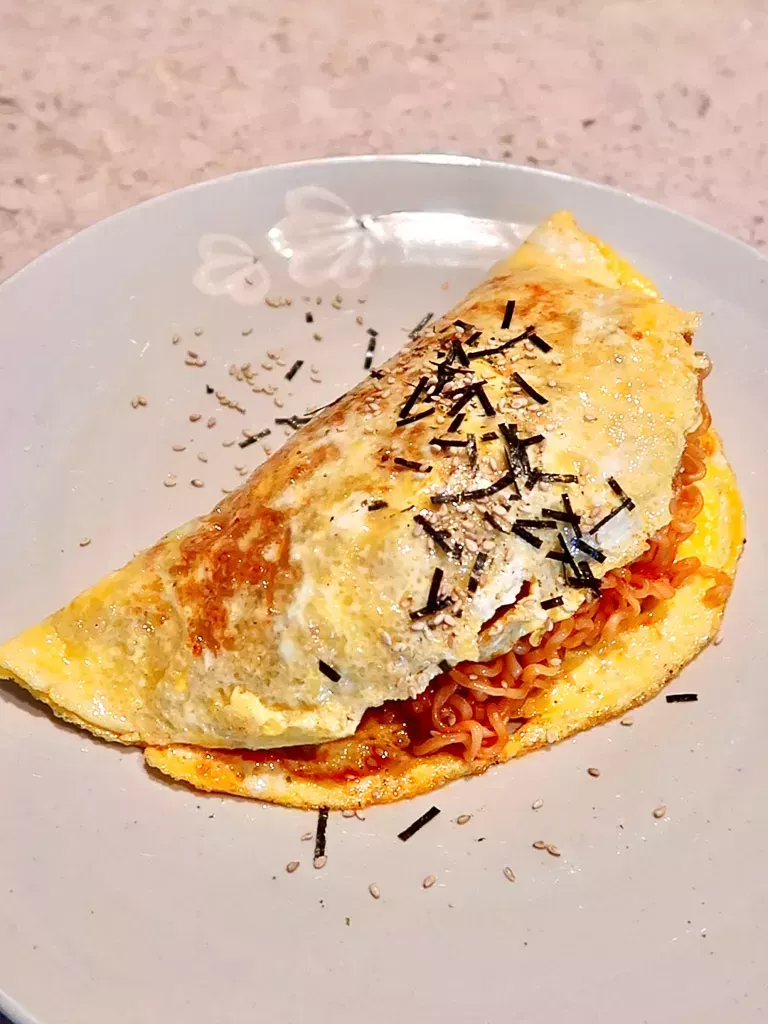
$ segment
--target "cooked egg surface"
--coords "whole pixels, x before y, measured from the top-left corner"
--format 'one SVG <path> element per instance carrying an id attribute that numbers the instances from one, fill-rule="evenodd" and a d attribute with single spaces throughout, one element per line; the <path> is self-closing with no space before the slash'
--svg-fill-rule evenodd
<path id="1" fill-rule="evenodd" d="M 639 556 L 649 536 L 669 521 L 670 492 L 687 434 L 700 420 L 699 377 L 706 361 L 689 344 L 696 317 L 660 300 L 652 286 L 601 242 L 581 233 L 569 213 L 556 214 L 456 308 L 345 397 L 313 420 L 211 513 L 178 529 L 46 620 L 0 648 L 0 668 L 69 720 L 119 742 L 252 749 L 316 743 L 353 734 L 365 709 L 418 694 L 447 662 L 486 658 L 547 623 L 541 600 L 562 595 L 558 616 L 570 615 L 591 591 L 567 583 L 556 528 L 520 528 L 517 520 L 539 522 L 568 501 L 605 561 L 577 556 L 594 578 Z M 501 607 L 513 606 L 479 641 L 481 626 Z"/>
<path id="2" fill-rule="evenodd" d="M 511 738 L 499 760 L 505 761 L 558 741 L 623 713 L 654 696 L 717 634 L 724 609 L 707 607 L 702 600 L 712 582 L 697 576 L 690 578 L 665 606 L 663 617 L 653 624 L 635 627 L 609 643 L 580 654 L 575 651 L 567 658 L 554 686 L 529 701 L 525 711 L 530 720 Z M 452 780 L 485 771 L 488 762 L 467 763 L 461 757 L 440 754 L 420 758 L 404 755 L 396 770 L 377 770 L 356 779 L 323 778 L 321 765 L 313 778 L 290 773 L 277 756 L 270 765 L 258 764 L 241 754 L 201 750 L 187 747 L 148 748 L 145 753 L 147 765 L 199 789 L 234 794 L 302 808 L 326 806 L 333 809 L 350 809 L 424 794 Z M 714 435 L 710 435 L 714 453 L 709 459 L 706 477 L 698 483 L 706 503 L 696 522 L 696 532 L 681 546 L 679 557 L 696 556 L 704 563 L 734 575 L 744 539 L 744 514 L 734 476 L 724 458 Z M 366 738 L 355 736 L 349 743 L 364 746 Z M 348 757 L 355 759 L 354 748 Z"/>

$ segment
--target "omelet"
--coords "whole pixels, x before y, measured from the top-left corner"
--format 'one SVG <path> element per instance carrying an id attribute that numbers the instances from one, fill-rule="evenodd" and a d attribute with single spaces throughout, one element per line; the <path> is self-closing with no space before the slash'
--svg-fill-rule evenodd
<path id="1" fill-rule="evenodd" d="M 709 361 L 690 344 L 699 318 L 663 301 L 650 282 L 562 211 L 548 219 L 467 298 L 336 403 L 319 413 L 233 493 L 204 516 L 179 528 L 38 625 L 0 647 L 0 670 L 47 703 L 56 714 L 109 740 L 146 746 L 149 765 L 199 786 L 301 806 L 345 807 L 409 796 L 483 767 L 450 754 L 401 757 L 397 766 L 354 774 L 342 767 L 378 743 L 372 709 L 415 698 L 452 665 L 485 661 L 511 650 L 521 638 L 541 638 L 595 597 L 606 574 L 631 564 L 670 521 L 670 502 L 687 439 L 702 420 L 701 382 Z M 667 602 L 664 617 L 629 630 L 602 647 L 570 655 L 554 683 L 527 702 L 525 725 L 510 738 L 501 760 L 603 720 L 650 696 L 712 637 L 722 612 L 701 601 L 708 581 L 693 577 Z M 744 532 L 738 490 L 713 434 L 702 489 L 706 504 L 688 544 L 707 553 L 708 566 L 733 574 Z M 336 773 L 312 765 L 313 751 L 343 750 Z"/>

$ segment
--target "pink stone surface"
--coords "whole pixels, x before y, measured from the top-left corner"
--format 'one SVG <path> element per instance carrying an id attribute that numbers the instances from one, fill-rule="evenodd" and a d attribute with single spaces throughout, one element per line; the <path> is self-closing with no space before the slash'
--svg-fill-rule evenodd
<path id="1" fill-rule="evenodd" d="M 98 2 L 94 0 L 5 0 L 0 6 L 0 272 L 3 277 L 57 241 L 94 221 L 158 193 L 214 176 L 263 164 L 332 154 L 449 151 L 533 164 L 613 184 L 662 201 L 761 247 L 768 238 L 768 7 L 763 0 L 628 0 L 609 4 L 586 0 L 528 3 L 517 0 L 394 0 L 365 3 L 354 0 L 243 0 Z"/>

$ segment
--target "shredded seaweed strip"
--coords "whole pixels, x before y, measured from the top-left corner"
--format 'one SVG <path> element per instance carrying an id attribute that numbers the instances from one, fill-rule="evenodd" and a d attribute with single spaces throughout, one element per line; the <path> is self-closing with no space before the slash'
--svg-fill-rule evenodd
<path id="1" fill-rule="evenodd" d="M 434 407 L 405 418 L 397 419 L 396 426 L 399 427 L 413 423 L 432 415 L 435 411 Z"/>
<path id="2" fill-rule="evenodd" d="M 279 417 L 274 419 L 275 425 L 286 425 L 291 426 L 294 430 L 298 430 L 299 427 L 310 422 L 311 416 L 300 417 L 295 415 L 288 417 Z"/>
<path id="3" fill-rule="evenodd" d="M 379 510 L 388 507 L 388 502 L 383 500 L 376 500 L 368 502 L 365 506 L 368 512 L 370 512 Z"/>
<path id="4" fill-rule="evenodd" d="M 322 660 L 318 660 L 318 667 L 323 674 L 332 681 L 337 683 L 341 678 L 341 674 L 331 666 Z"/>
<path id="5" fill-rule="evenodd" d="M 511 532 L 525 541 L 536 549 L 540 549 L 544 543 L 541 539 L 530 532 L 518 523 L 516 523 L 511 527 Z"/>
<path id="6" fill-rule="evenodd" d="M 271 431 L 268 427 L 255 434 L 247 437 L 238 443 L 239 448 L 246 448 L 271 434 Z"/>
<path id="7" fill-rule="evenodd" d="M 681 703 L 694 702 L 698 700 L 698 694 L 694 693 L 675 693 L 666 695 L 666 702 L 671 703 Z"/>
<path id="8" fill-rule="evenodd" d="M 458 413 L 451 422 L 448 428 L 448 433 L 454 433 L 458 431 L 465 417 L 465 413 Z"/>
<path id="9" fill-rule="evenodd" d="M 538 481 L 546 483 L 578 483 L 578 477 L 573 474 L 559 474 L 538 471 Z"/>
<path id="10" fill-rule="evenodd" d="M 215 389 L 209 385 L 207 384 L 206 383 L 205 388 L 206 394 L 211 395 L 209 394 L 214 394 Z"/>
<path id="11" fill-rule="evenodd" d="M 468 583 L 468 592 L 473 595 L 477 590 L 479 586 L 479 577 L 483 572 L 488 560 L 488 554 L 482 551 L 477 554 L 470 576 Z"/>
<path id="12" fill-rule="evenodd" d="M 427 312 L 409 333 L 409 338 L 414 339 L 429 323 L 433 317 L 433 312 Z"/>
<path id="13" fill-rule="evenodd" d="M 548 529 L 557 529 L 556 521 L 539 518 L 535 518 L 525 519 L 521 518 L 516 521 L 521 526 L 529 528 Z"/>
<path id="14" fill-rule="evenodd" d="M 329 812 L 327 807 L 321 807 L 318 812 L 318 817 L 316 829 L 314 852 L 314 861 L 326 855 L 326 836 L 328 817 Z"/>
<path id="15" fill-rule="evenodd" d="M 383 378 L 384 375 L 382 371 L 375 369 L 370 371 L 369 376 L 377 380 Z"/>
<path id="16" fill-rule="evenodd" d="M 514 314 L 516 303 L 514 299 L 506 301 L 506 307 L 501 326 L 501 330 L 506 330 L 510 327 Z"/>
<path id="17" fill-rule="evenodd" d="M 312 312 L 310 311 L 306 311 L 305 314 L 305 319 L 306 323 L 313 323 L 314 321 L 314 317 Z"/>
<path id="18" fill-rule="evenodd" d="M 574 540 L 574 546 L 594 560 L 601 563 L 606 560 L 606 555 L 591 545 L 582 538 L 579 537 Z"/>
<path id="19" fill-rule="evenodd" d="M 594 535 L 604 526 L 623 510 L 630 510 L 635 507 L 631 499 L 627 498 L 590 529 L 590 535 Z"/>
<path id="20" fill-rule="evenodd" d="M 482 488 L 454 493 L 445 493 L 432 495 L 430 499 L 433 504 L 459 503 L 464 501 L 479 500 L 491 496 L 508 487 L 516 485 L 514 474 L 509 471 L 492 484 Z"/>
<path id="21" fill-rule="evenodd" d="M 600 582 L 594 576 L 588 562 L 584 561 L 578 563 L 577 569 L 578 575 L 567 579 L 567 583 L 570 587 L 591 589 L 595 594 L 600 594 Z"/>
<path id="22" fill-rule="evenodd" d="M 291 367 L 285 374 L 285 379 L 289 381 L 293 379 L 299 370 L 303 366 L 304 362 L 302 359 L 297 359 Z"/>
<path id="23" fill-rule="evenodd" d="M 450 672 L 452 667 L 445 659 L 439 661 L 438 665 L 442 672 L 445 673 Z"/>
<path id="24" fill-rule="evenodd" d="M 428 444 L 443 448 L 454 448 L 467 447 L 469 444 L 469 440 L 456 440 L 433 437 Z"/>
<path id="25" fill-rule="evenodd" d="M 364 362 L 364 369 L 368 370 L 372 367 L 373 357 L 376 348 L 377 340 L 376 334 L 371 334 Z"/>
<path id="26" fill-rule="evenodd" d="M 521 389 L 525 392 L 540 405 L 548 404 L 548 399 L 543 396 L 518 373 L 514 372 L 512 376 Z"/>
<path id="27" fill-rule="evenodd" d="M 410 825 L 398 834 L 399 839 L 404 842 L 408 840 L 441 813 L 439 808 L 433 806 L 423 814 Z"/>
<path id="28" fill-rule="evenodd" d="M 541 508 L 542 515 L 557 521 L 566 523 L 577 529 L 581 518 L 576 514 L 572 512 L 548 508 Z"/>
<path id="29" fill-rule="evenodd" d="M 452 341 L 452 350 L 454 356 L 462 366 L 467 367 L 469 366 L 469 359 L 459 339 L 454 338 Z"/>
<path id="30" fill-rule="evenodd" d="M 465 339 L 464 343 L 465 347 L 471 347 L 475 346 L 478 342 L 482 335 L 482 330 L 476 330 L 469 338 Z"/>
<path id="31" fill-rule="evenodd" d="M 481 435 L 481 441 L 489 441 L 494 440 L 499 438 L 499 434 L 495 431 L 491 431 L 485 433 Z"/>
<path id="32" fill-rule="evenodd" d="M 426 390 L 429 378 L 426 376 L 422 376 L 399 412 L 398 419 L 406 419 L 415 405 L 418 401 L 420 397 Z"/>
<path id="33" fill-rule="evenodd" d="M 374 329 L 370 327 L 368 327 L 366 333 L 373 338 L 377 337 L 379 332 Z"/>
<path id="34" fill-rule="evenodd" d="M 546 610 L 562 606 L 564 602 L 563 596 L 557 596 L 541 602 L 541 609 Z"/>
<path id="35" fill-rule="evenodd" d="M 450 594 L 441 598 L 439 595 L 440 588 L 444 574 L 442 568 L 436 567 L 430 585 L 426 606 L 410 613 L 410 619 L 415 620 L 420 619 L 433 614 L 445 608 L 451 601 Z"/>
<path id="36" fill-rule="evenodd" d="M 474 331 L 475 329 L 474 325 L 469 324 L 459 319 L 454 321 L 454 326 L 467 331 Z"/>
<path id="37" fill-rule="evenodd" d="M 537 347 L 541 351 L 545 353 L 552 350 L 552 346 L 543 339 L 534 331 L 529 336 L 528 340 Z"/>
<path id="38" fill-rule="evenodd" d="M 501 353 L 512 347 L 520 342 L 530 338 L 533 328 L 529 327 L 525 331 L 513 338 L 495 347 L 483 350 L 476 351 L 470 354 L 469 359 L 472 360 L 489 356 Z"/>
<path id="39" fill-rule="evenodd" d="M 401 467 L 423 473 L 428 473 L 432 471 L 432 466 L 427 466 L 415 461 L 399 457 L 395 457 L 392 462 Z"/>
<path id="40" fill-rule="evenodd" d="M 478 457 L 478 451 L 476 439 L 474 434 L 469 434 L 468 436 L 467 453 L 470 467 L 473 468 L 476 466 Z"/>
<path id="41" fill-rule="evenodd" d="M 460 558 L 462 551 L 462 546 L 451 542 L 450 534 L 446 531 L 436 528 L 421 512 L 414 517 L 414 521 L 420 525 L 428 536 L 444 551 L 452 557 Z"/>
<path id="42" fill-rule="evenodd" d="M 479 401 L 484 411 L 487 416 L 495 416 L 496 412 L 484 389 L 484 381 L 476 381 L 460 389 L 452 394 L 460 396 L 458 400 L 450 410 L 449 414 L 453 416 L 459 412 L 462 408 L 475 398 Z"/>

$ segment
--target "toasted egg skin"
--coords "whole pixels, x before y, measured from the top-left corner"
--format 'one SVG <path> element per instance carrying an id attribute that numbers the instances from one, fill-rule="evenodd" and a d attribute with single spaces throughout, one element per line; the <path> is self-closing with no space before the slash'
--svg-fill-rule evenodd
<path id="1" fill-rule="evenodd" d="M 663 616 L 651 623 L 635 627 L 585 653 L 574 652 L 567 656 L 555 684 L 530 700 L 524 710 L 528 720 L 510 739 L 496 764 L 566 739 L 578 732 L 621 715 L 653 697 L 716 636 L 722 625 L 724 608 L 711 608 L 703 601 L 711 580 L 693 575 L 666 604 Z M 146 749 L 145 757 L 148 767 L 201 790 L 229 793 L 299 808 L 353 809 L 408 798 L 431 791 L 451 781 L 487 770 L 490 764 L 441 753 L 425 757 L 403 757 L 396 768 L 380 768 L 360 778 L 303 778 L 288 772 L 279 758 L 268 764 L 257 763 L 236 752 L 209 751 L 183 746 Z M 745 537 L 744 513 L 736 481 L 713 432 L 707 437 L 710 451 L 705 478 L 698 483 L 704 498 L 704 508 L 697 518 L 695 532 L 679 549 L 679 558 L 694 556 L 734 578 Z"/>
<path id="2" fill-rule="evenodd" d="M 596 583 L 605 572 L 635 560 L 655 532 L 670 521 L 669 503 L 686 436 L 701 421 L 700 376 L 707 363 L 689 344 L 698 318 L 661 300 L 651 284 L 601 242 L 582 232 L 568 213 L 555 214 L 457 306 L 347 395 L 315 418 L 210 513 L 179 528 L 38 625 L 0 647 L 0 668 L 65 717 L 103 737 L 126 743 L 253 749 L 317 743 L 353 735 L 366 708 L 421 693 L 444 663 L 488 659 L 553 620 L 572 614 L 591 592 L 574 584 L 558 558 L 558 529 L 519 529 L 518 520 L 540 522 L 567 500 L 604 560 L 585 563 Z M 509 470 L 509 425 L 520 440 L 516 484 L 503 484 Z M 451 357 L 450 379 L 437 391 L 435 366 Z M 540 603 L 560 595 L 564 605 L 549 617 Z M 509 608 L 490 631 L 481 629 L 501 608 Z M 464 419 L 454 435 L 449 429 L 459 406 Z M 466 447 L 442 447 L 432 442 L 454 438 Z"/>

